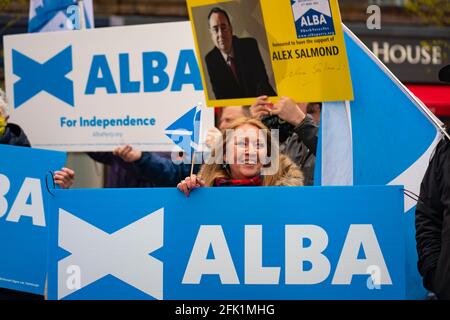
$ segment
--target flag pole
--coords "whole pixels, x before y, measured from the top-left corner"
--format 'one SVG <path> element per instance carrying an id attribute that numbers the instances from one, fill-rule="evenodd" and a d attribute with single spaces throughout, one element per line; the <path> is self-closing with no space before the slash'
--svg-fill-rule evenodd
<path id="1" fill-rule="evenodd" d="M 200 143 L 200 139 L 195 139 L 196 135 L 196 130 L 199 137 L 200 133 L 201 122 L 199 118 L 198 120 L 198 124 L 196 124 L 196 118 L 197 112 L 202 112 L 198 110 L 201 109 L 203 105 L 202 102 L 198 102 L 196 108 L 196 113 L 194 116 L 194 127 L 193 125 L 194 134 L 193 132 L 194 140 L 190 142 L 194 144 L 192 145 L 191 146 L 191 154 L 192 152 L 191 161 L 190 176 L 194 175 L 193 174 L 194 166 L 195 155 L 195 151 Z"/>
<path id="2" fill-rule="evenodd" d="M 84 10 L 84 5 L 83 0 L 79 0 L 77 1 L 78 5 L 80 14 L 80 30 L 85 30 L 86 28 L 86 24 Z"/>
<path id="3" fill-rule="evenodd" d="M 190 176 L 194 175 L 193 174 L 194 164 L 194 159 L 195 151 L 192 151 L 191 164 L 190 172 Z"/>

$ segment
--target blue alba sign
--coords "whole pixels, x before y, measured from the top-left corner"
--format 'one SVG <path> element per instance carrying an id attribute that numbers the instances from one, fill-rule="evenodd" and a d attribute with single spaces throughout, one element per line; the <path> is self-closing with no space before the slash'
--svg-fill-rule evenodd
<path id="1" fill-rule="evenodd" d="M 54 299 L 391 299 L 403 299 L 405 295 L 404 269 L 405 265 L 403 232 L 403 194 L 400 187 L 272 187 L 206 188 L 194 191 L 188 199 L 176 189 L 80 190 L 58 190 L 52 200 L 52 214 L 50 244 L 49 298 Z"/>
<path id="2" fill-rule="evenodd" d="M 66 159 L 66 154 L 61 152 L 47 151 L 29 148 L 0 145 L 0 287 L 43 295 L 47 269 L 47 257 L 48 223 L 49 219 L 48 200 L 49 194 L 46 188 L 46 177 L 49 171 L 59 170 L 64 166 Z M 52 187 L 51 177 L 47 183 Z"/>

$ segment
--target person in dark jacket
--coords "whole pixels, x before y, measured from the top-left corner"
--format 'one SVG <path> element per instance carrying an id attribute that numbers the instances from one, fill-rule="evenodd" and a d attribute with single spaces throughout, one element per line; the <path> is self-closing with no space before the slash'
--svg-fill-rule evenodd
<path id="1" fill-rule="evenodd" d="M 11 123 L 7 123 L 8 117 L 4 115 L 4 111 L 0 107 L 0 144 L 5 144 L 19 146 L 27 147 L 31 147 L 30 143 L 26 135 L 19 125 Z"/>
<path id="2" fill-rule="evenodd" d="M 137 166 L 131 163 L 125 161 L 111 152 L 87 152 L 88 156 L 94 160 L 107 166 L 106 178 L 104 184 L 104 188 L 139 188 L 158 187 L 167 186 L 166 181 L 152 179 L 148 178 L 148 175 L 143 175 Z"/>
<path id="3" fill-rule="evenodd" d="M 174 187 L 188 174 L 189 176 L 191 165 L 187 163 L 183 163 L 181 158 L 176 164 L 170 157 L 165 157 L 156 152 L 143 152 L 134 148 L 130 145 L 124 145 L 126 146 L 119 147 L 114 150 L 114 155 L 121 158 L 125 162 L 134 167 L 136 171 L 137 176 L 139 176 L 143 179 L 151 180 L 154 187 Z M 199 168 L 199 165 L 194 165 L 194 172 L 198 172 Z"/>
<path id="4" fill-rule="evenodd" d="M 437 298 L 442 299 L 450 299 L 450 141 L 445 137 L 437 146 L 434 155 L 431 160 L 422 182 L 419 199 L 416 209 L 416 236 L 418 256 L 418 269 L 423 278 L 424 287 L 436 294 Z"/>
<path id="5" fill-rule="evenodd" d="M 206 65 L 213 91 L 216 99 L 225 99 L 255 97 L 263 95 L 273 96 L 277 95 L 275 91 L 269 82 L 265 66 L 258 47 L 257 41 L 253 38 L 239 38 L 233 35 L 233 29 L 227 12 L 220 8 L 216 7 L 210 11 L 208 18 L 209 28 L 212 40 L 215 46 L 205 57 Z"/>
<path id="6" fill-rule="evenodd" d="M 4 92 L 0 87 L 0 144 L 19 146 L 27 147 L 31 147 L 30 143 L 25 133 L 19 125 L 8 122 L 9 116 L 7 113 L 7 105 L 8 101 Z"/>
<path id="7" fill-rule="evenodd" d="M 416 226 L 416 237 L 418 257 L 418 269 L 423 278 L 424 287 L 434 293 L 438 299 L 450 300 L 450 138 L 450 131 L 447 131 L 447 135 L 439 142 L 431 159 L 428 167 L 421 184 L 419 199 L 416 208 L 415 222 Z M 450 64 L 440 70 L 439 75 L 439 79 L 444 82 L 450 83 Z"/>

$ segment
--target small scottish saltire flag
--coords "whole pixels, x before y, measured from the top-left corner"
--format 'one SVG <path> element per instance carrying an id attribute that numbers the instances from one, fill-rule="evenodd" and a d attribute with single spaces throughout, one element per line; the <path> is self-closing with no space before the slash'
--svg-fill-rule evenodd
<path id="1" fill-rule="evenodd" d="M 191 157 L 192 153 L 200 149 L 199 141 L 200 135 L 201 112 L 201 108 L 197 107 L 194 107 L 173 123 L 165 130 L 166 135 L 190 157 Z"/>
<path id="2" fill-rule="evenodd" d="M 43 91 L 47 92 L 57 98 L 71 106 L 74 106 L 74 98 L 73 81 L 65 76 L 73 70 L 72 62 L 72 46 L 68 46 L 48 60 L 42 63 L 36 61 L 16 50 L 12 50 L 13 71 L 14 75 L 21 78 L 14 83 L 14 108 L 16 109 L 33 97 Z M 47 77 L 41 77 L 44 73 Z"/>
<path id="3" fill-rule="evenodd" d="M 80 25 L 84 22 L 86 28 L 93 28 L 94 26 L 93 5 L 92 0 L 85 0 L 81 1 L 73 0 L 30 0 L 30 6 L 28 32 L 30 33 L 79 29 L 84 26 Z M 81 16 L 79 2 L 82 2 L 83 16 Z"/>
<path id="4" fill-rule="evenodd" d="M 441 122 L 414 96 L 402 84 L 350 30 L 344 26 L 346 47 L 348 56 L 355 99 L 351 102 L 323 103 L 321 123 L 320 144 L 317 155 L 315 180 L 316 185 L 404 185 L 405 189 L 419 194 L 420 184 L 429 162 L 430 157 L 441 136 Z M 414 214 L 416 202 L 405 196 L 405 208 L 406 266 L 406 294 L 409 299 L 425 299 L 426 292 L 422 285 L 422 280 L 417 270 L 417 258 L 415 237 Z"/>

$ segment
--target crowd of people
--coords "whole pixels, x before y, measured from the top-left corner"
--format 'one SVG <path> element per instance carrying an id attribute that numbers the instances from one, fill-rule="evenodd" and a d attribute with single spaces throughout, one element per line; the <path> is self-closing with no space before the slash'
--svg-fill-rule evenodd
<path id="1" fill-rule="evenodd" d="M 216 128 L 210 129 L 206 138 L 206 145 L 211 151 L 212 159 L 206 163 L 191 165 L 190 161 L 174 161 L 174 155 L 155 152 L 143 152 L 130 145 L 119 146 L 112 152 L 93 152 L 87 153 L 91 158 L 109 166 L 105 187 L 176 187 L 187 195 L 198 187 L 250 186 L 293 186 L 312 185 L 313 181 L 314 165 L 317 142 L 318 126 L 313 117 L 306 112 L 309 104 L 297 103 L 286 97 L 273 104 L 268 101 L 268 96 L 260 96 L 252 106 L 235 106 L 218 108 L 216 114 Z M 7 101 L 5 94 L 1 91 L 0 102 L 0 144 L 4 144 L 25 147 L 32 147 L 24 131 L 16 124 L 10 122 L 7 113 Z M 76 172 L 66 167 L 54 172 L 54 182 L 62 188 L 69 188 L 74 182 Z M 14 293 L 10 290 L 0 289 L 0 296 L 30 297 L 31 295 Z M 275 128 L 280 133 L 274 139 L 272 132 Z M 261 161 L 270 154 L 269 162 Z M 183 154 L 177 156 L 179 160 L 183 160 Z"/>
<path id="2" fill-rule="evenodd" d="M 313 185 L 315 155 L 317 144 L 318 126 L 313 117 L 306 112 L 309 106 L 315 104 L 297 103 L 290 98 L 284 97 L 274 104 L 270 103 L 267 96 L 262 96 L 257 98 L 253 106 L 238 106 L 224 107 L 217 110 L 216 115 L 217 128 L 210 130 L 206 138 L 206 145 L 211 149 L 216 148 L 215 143 L 220 140 L 226 144 L 220 149 L 227 150 L 229 143 L 237 144 L 238 140 L 228 137 L 225 133 L 230 130 L 249 129 L 248 134 L 238 139 L 248 140 L 240 144 L 238 152 L 243 158 L 240 164 L 228 163 L 230 159 L 225 154 L 221 154 L 224 163 L 215 163 L 222 166 L 223 176 L 235 180 L 241 178 L 245 180 L 257 177 L 262 179 L 255 185 L 268 185 L 266 181 L 271 181 L 270 185 L 277 185 L 274 179 L 261 178 L 261 163 L 249 163 L 249 156 L 256 151 L 251 148 L 254 143 L 258 144 L 257 153 L 268 154 L 273 146 L 280 157 L 276 154 L 272 155 L 277 164 L 279 172 L 273 172 L 274 176 L 291 175 L 297 182 L 291 185 Z M 173 156 L 167 154 L 154 152 L 143 152 L 130 145 L 119 146 L 112 152 L 91 152 L 87 154 L 95 160 L 111 167 L 104 186 L 117 188 L 124 187 L 181 187 L 185 182 L 190 180 L 191 172 L 195 174 L 200 173 L 199 177 L 208 172 L 209 164 L 202 165 L 196 164 L 191 168 L 191 163 L 173 162 Z M 26 147 L 32 147 L 25 133 L 20 126 L 8 121 L 6 96 L 2 90 L 0 98 L 0 144 L 5 144 Z M 75 172 L 69 168 L 62 168 L 54 173 L 54 182 L 62 188 L 68 188 L 72 185 L 75 178 Z M 251 133 L 250 128 L 267 131 L 277 129 L 279 141 L 271 141 L 271 135 L 267 134 L 261 138 L 256 132 Z M 238 166 L 242 169 L 245 174 L 236 174 Z M 251 167 L 256 170 L 245 170 Z M 286 185 L 278 181 L 278 185 Z M 260 145 L 265 145 L 262 151 Z"/>
<path id="3" fill-rule="evenodd" d="M 131 187 L 176 187 L 187 196 L 194 190 L 200 187 L 256 186 L 294 186 L 313 185 L 315 160 L 318 138 L 318 129 L 320 122 L 320 103 L 298 103 L 287 97 L 283 97 L 275 103 L 269 102 L 268 96 L 261 96 L 250 106 L 234 106 L 218 108 L 216 114 L 216 128 L 209 130 L 205 141 L 207 146 L 213 151 L 213 160 L 202 164 L 191 165 L 190 161 L 175 161 L 172 154 L 153 152 L 143 152 L 130 145 L 119 146 L 112 152 L 93 152 L 88 155 L 95 160 L 110 166 L 105 186 L 114 188 Z M 416 214 L 417 244 L 419 256 L 419 270 L 424 278 L 424 284 L 426 288 L 436 293 L 439 298 L 450 298 L 450 260 L 448 256 L 449 224 L 449 205 L 450 179 L 449 172 L 450 150 L 448 140 L 444 138 L 439 144 L 422 183 Z M 16 124 L 8 122 L 7 107 L 7 100 L 2 90 L 0 96 L 0 144 L 5 144 L 24 147 L 32 147 L 24 131 Z M 66 167 L 54 172 L 54 182 L 62 188 L 69 188 L 74 182 L 76 172 Z M 0 296 L 4 295 L 11 296 L 10 290 L 0 289 Z M 262 158 L 272 152 L 269 163 L 263 163 Z M 272 133 L 275 129 L 279 133 L 274 140 Z M 179 160 L 183 160 L 183 155 L 177 155 Z M 273 170 L 266 170 L 268 166 Z"/>
<path id="4" fill-rule="evenodd" d="M 118 146 L 111 152 L 94 152 L 88 153 L 91 158 L 109 166 L 106 187 L 120 188 L 125 187 L 176 187 L 187 196 L 197 188 L 210 187 L 267 186 L 313 186 L 321 103 L 299 103 L 288 97 L 282 97 L 275 103 L 270 102 L 268 95 L 258 96 L 251 106 L 233 106 L 218 108 L 216 114 L 216 128 L 209 130 L 205 143 L 210 151 L 209 156 L 201 163 L 191 164 L 186 154 L 172 154 L 141 151 L 130 145 Z M 450 299 L 450 149 L 448 139 L 444 138 L 438 146 L 423 180 L 416 212 L 416 235 L 419 258 L 418 268 L 423 277 L 425 287 L 436 294 L 437 298 Z M 227 36 L 227 41 L 216 39 L 217 49 L 207 55 L 208 71 L 213 82 L 213 89 L 216 97 L 252 96 L 246 91 L 228 92 L 220 86 L 223 82 L 212 70 L 214 65 L 211 60 L 222 59 L 220 48 L 228 56 L 239 61 L 239 47 L 254 45 L 234 37 L 229 19 L 225 12 L 218 10 L 209 15 L 211 26 L 217 29 L 214 36 Z M 7 101 L 4 91 L 0 91 L 0 144 L 31 147 L 29 140 L 19 125 L 8 122 Z M 64 167 L 54 173 L 54 182 L 62 188 L 70 188 L 75 178 L 75 171 Z M 275 94 L 265 74 L 263 86 L 270 96 Z M 245 79 L 237 75 L 228 79 L 236 86 Z M 0 299 L 13 294 L 8 290 L 0 289 Z M 258 66 L 265 73 L 264 66 Z"/>

